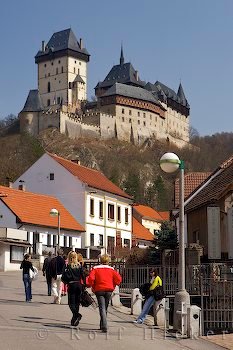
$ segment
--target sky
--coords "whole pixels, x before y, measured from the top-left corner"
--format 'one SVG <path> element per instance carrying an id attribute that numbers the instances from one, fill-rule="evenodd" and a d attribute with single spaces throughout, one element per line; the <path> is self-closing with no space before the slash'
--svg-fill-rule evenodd
<path id="1" fill-rule="evenodd" d="M 187 99 L 190 105 L 190 125 L 197 130 L 201 136 L 224 132 L 233 132 L 233 0 L 85 0 L 39 0 L 8 0 L 1 2 L 0 13 L 0 31 L 1 35 L 0 60 L 0 118 L 4 118 L 11 113 L 17 115 L 23 107 L 30 89 L 37 89 L 37 68 L 34 57 L 40 48 L 42 40 L 48 41 L 53 33 L 64 29 L 71 28 L 78 39 L 82 38 L 85 46 L 91 55 L 88 67 L 88 98 L 94 97 L 94 88 L 98 81 L 102 81 L 113 66 L 119 63 L 121 43 L 123 45 L 125 62 L 130 62 L 139 73 L 140 79 L 153 83 L 158 80 L 176 91 L 181 81 Z"/>

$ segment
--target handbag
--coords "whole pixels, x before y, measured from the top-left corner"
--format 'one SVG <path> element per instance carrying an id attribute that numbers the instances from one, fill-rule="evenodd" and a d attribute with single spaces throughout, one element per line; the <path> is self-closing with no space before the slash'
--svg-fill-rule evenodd
<path id="1" fill-rule="evenodd" d="M 31 281 L 36 280 L 38 276 L 38 269 L 37 268 L 33 266 L 34 271 L 31 270 L 33 269 L 29 269 L 29 277 Z"/>
<path id="2" fill-rule="evenodd" d="M 139 288 L 139 292 L 143 295 L 142 296 L 146 297 L 149 293 L 149 289 L 151 285 L 151 283 L 146 283 L 142 284 Z"/>
<path id="3" fill-rule="evenodd" d="M 84 307 L 88 307 L 92 305 L 94 307 L 98 306 L 97 305 L 94 299 L 87 290 L 84 289 L 82 293 L 81 294 L 80 304 Z"/>
<path id="4" fill-rule="evenodd" d="M 157 286 L 153 291 L 152 290 L 155 301 L 157 301 L 161 300 L 166 297 L 162 286 L 158 285 L 160 286 Z"/>

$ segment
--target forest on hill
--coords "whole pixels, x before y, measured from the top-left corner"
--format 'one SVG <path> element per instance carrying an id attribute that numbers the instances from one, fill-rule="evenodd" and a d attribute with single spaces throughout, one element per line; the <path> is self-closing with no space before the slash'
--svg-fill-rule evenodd
<path id="1" fill-rule="evenodd" d="M 191 144 L 188 148 L 179 149 L 173 145 L 153 140 L 139 147 L 125 142 L 120 142 L 116 139 L 106 140 L 86 139 L 82 138 L 73 140 L 51 128 L 41 133 L 37 139 L 27 134 L 20 134 L 15 126 L 12 128 L 8 128 L 6 132 L 0 132 L 0 153 L 1 157 L 0 180 L 0 185 L 7 185 L 9 181 L 14 181 L 46 151 L 56 154 L 71 160 L 79 159 L 82 165 L 95 168 L 101 171 L 112 181 L 128 193 L 133 196 L 135 202 L 149 205 L 158 210 L 168 210 L 173 208 L 173 184 L 175 179 L 178 174 L 166 174 L 162 172 L 159 166 L 159 161 L 162 155 L 166 152 L 175 152 L 185 163 L 185 172 L 203 171 L 204 172 L 215 170 L 219 165 L 233 154 L 233 133 L 218 133 L 211 136 L 201 137 L 195 134 L 191 140 Z"/>

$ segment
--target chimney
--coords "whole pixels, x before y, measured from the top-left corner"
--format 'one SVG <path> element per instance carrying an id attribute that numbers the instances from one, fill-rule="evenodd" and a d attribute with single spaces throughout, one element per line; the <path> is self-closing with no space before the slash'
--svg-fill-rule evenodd
<path id="1" fill-rule="evenodd" d="M 20 183 L 18 187 L 19 190 L 24 191 L 26 190 L 26 185 L 24 184 L 24 180 L 19 180 Z"/>
<path id="2" fill-rule="evenodd" d="M 79 165 L 81 164 L 80 159 L 76 158 L 78 159 L 72 159 L 71 161 Z"/>
<path id="3" fill-rule="evenodd" d="M 135 71 L 135 78 L 137 82 L 139 79 L 138 71 Z"/>
<path id="4" fill-rule="evenodd" d="M 45 41 L 43 39 L 42 44 L 42 52 L 46 51 L 45 50 Z"/>
<path id="5" fill-rule="evenodd" d="M 83 41 L 81 37 L 80 40 L 80 44 L 79 44 L 81 51 L 83 48 Z"/>
<path id="6" fill-rule="evenodd" d="M 9 177 L 6 177 L 7 183 L 8 181 L 8 186 L 9 188 L 13 188 L 13 183 Z"/>

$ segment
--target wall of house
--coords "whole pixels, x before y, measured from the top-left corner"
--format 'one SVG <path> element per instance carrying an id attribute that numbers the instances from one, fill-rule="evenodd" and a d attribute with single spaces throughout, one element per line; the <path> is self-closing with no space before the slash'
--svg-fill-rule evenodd
<path id="1" fill-rule="evenodd" d="M 199 237 L 199 244 L 204 247 L 203 253 L 204 255 L 208 254 L 208 237 L 207 216 L 207 212 L 206 207 L 198 209 L 187 214 L 187 232 L 188 244 L 191 243 L 197 243 L 194 240 L 195 232 L 200 232 L 198 233 Z"/>
<path id="2" fill-rule="evenodd" d="M 157 231 L 161 229 L 161 223 L 156 222 L 152 220 L 147 219 L 143 219 L 142 217 L 142 225 L 148 229 L 149 229 L 149 230 L 154 236 L 155 232 L 156 231 Z"/>

